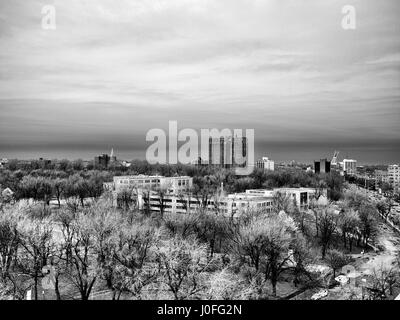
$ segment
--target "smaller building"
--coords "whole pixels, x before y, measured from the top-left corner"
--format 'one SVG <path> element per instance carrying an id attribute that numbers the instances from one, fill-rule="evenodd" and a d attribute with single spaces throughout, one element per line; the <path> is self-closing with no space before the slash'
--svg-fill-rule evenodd
<path id="1" fill-rule="evenodd" d="M 256 163 L 256 168 L 264 169 L 264 171 L 274 171 L 274 161 L 271 160 L 267 157 L 262 157 L 262 159 L 257 160 Z"/>
<path id="2" fill-rule="evenodd" d="M 375 178 L 377 182 L 388 182 L 388 171 L 382 170 L 375 170 L 374 173 Z"/>
<path id="3" fill-rule="evenodd" d="M 356 175 L 357 171 L 357 161 L 353 159 L 344 159 L 342 163 L 342 165 L 343 173 L 349 175 Z"/>

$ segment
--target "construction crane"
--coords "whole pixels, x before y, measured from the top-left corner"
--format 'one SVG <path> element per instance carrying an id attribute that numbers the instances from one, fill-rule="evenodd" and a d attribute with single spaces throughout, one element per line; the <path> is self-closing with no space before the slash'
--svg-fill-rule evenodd
<path id="1" fill-rule="evenodd" d="M 334 154 L 331 161 L 331 165 L 337 165 L 337 158 L 339 154 L 339 151 L 336 151 L 335 149 Z"/>

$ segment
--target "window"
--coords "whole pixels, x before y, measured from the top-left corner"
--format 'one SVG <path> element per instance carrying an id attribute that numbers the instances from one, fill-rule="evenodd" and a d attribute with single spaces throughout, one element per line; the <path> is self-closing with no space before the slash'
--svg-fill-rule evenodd
<path id="1" fill-rule="evenodd" d="M 302 205 L 307 203 L 307 192 L 304 192 L 300 193 L 300 205 Z"/>

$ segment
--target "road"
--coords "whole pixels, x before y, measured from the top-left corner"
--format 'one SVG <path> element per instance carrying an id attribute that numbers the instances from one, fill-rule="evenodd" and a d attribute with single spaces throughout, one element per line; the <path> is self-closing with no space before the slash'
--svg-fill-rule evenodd
<path id="1" fill-rule="evenodd" d="M 377 240 L 379 247 L 383 248 L 383 251 L 376 253 L 372 251 L 365 253 L 361 258 L 358 254 L 359 261 L 356 266 L 356 268 L 360 273 L 362 275 L 370 275 L 374 273 L 372 271 L 382 269 L 380 268 L 390 269 L 393 265 L 395 263 L 397 254 L 400 248 L 400 235 L 394 232 L 393 229 L 388 226 L 381 221 L 379 224 L 379 230 L 380 234 Z"/>

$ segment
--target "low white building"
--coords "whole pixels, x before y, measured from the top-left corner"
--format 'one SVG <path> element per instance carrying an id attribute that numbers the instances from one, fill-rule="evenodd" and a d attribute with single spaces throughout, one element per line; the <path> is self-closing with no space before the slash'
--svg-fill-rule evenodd
<path id="1" fill-rule="evenodd" d="M 193 183 L 193 178 L 188 176 L 178 176 L 170 177 L 158 176 L 136 175 L 132 175 L 130 176 L 115 176 L 113 179 L 113 186 L 109 184 L 107 185 L 107 189 L 113 188 L 117 192 L 126 189 L 138 189 L 155 190 L 159 188 L 164 188 L 170 193 L 174 193 L 187 192 L 192 187 Z"/>
<path id="2" fill-rule="evenodd" d="M 266 212 L 272 212 L 274 197 L 278 192 L 288 195 L 293 204 L 301 210 L 307 210 L 314 199 L 317 200 L 316 190 L 312 188 L 277 188 L 272 190 L 264 189 L 249 189 L 242 193 L 212 196 L 207 199 L 207 203 L 202 203 L 203 199 L 199 199 L 195 195 L 188 193 L 175 194 L 171 193 L 162 195 L 155 191 L 146 191 L 140 190 L 133 195 L 137 197 L 139 209 L 147 209 L 152 212 L 175 213 L 185 213 L 194 212 L 201 209 L 212 212 L 217 212 L 229 216 L 236 216 L 248 210 L 262 210 Z M 319 198 L 318 201 L 322 198 L 326 199 L 326 189 Z"/>
<path id="3" fill-rule="evenodd" d="M 293 204 L 301 210 L 307 210 L 314 199 L 321 198 L 326 198 L 326 190 L 318 191 L 313 188 L 286 188 L 264 189 L 249 189 L 244 192 L 227 195 L 221 192 L 206 199 L 207 203 L 202 203 L 206 200 L 197 198 L 192 192 L 193 178 L 188 176 L 165 177 L 161 176 L 134 175 L 136 176 L 115 176 L 113 182 L 109 182 L 104 184 L 105 189 L 112 192 L 115 204 L 118 205 L 118 195 L 121 191 L 126 190 L 132 193 L 132 199 L 135 199 L 139 209 L 146 209 L 152 212 L 177 213 L 184 213 L 193 212 L 200 209 L 208 211 L 215 211 L 230 216 L 234 216 L 244 211 L 249 210 L 261 209 L 270 212 L 273 207 L 273 201 L 274 197 L 278 192 L 289 196 Z M 160 193 L 160 188 L 165 191 Z"/>

